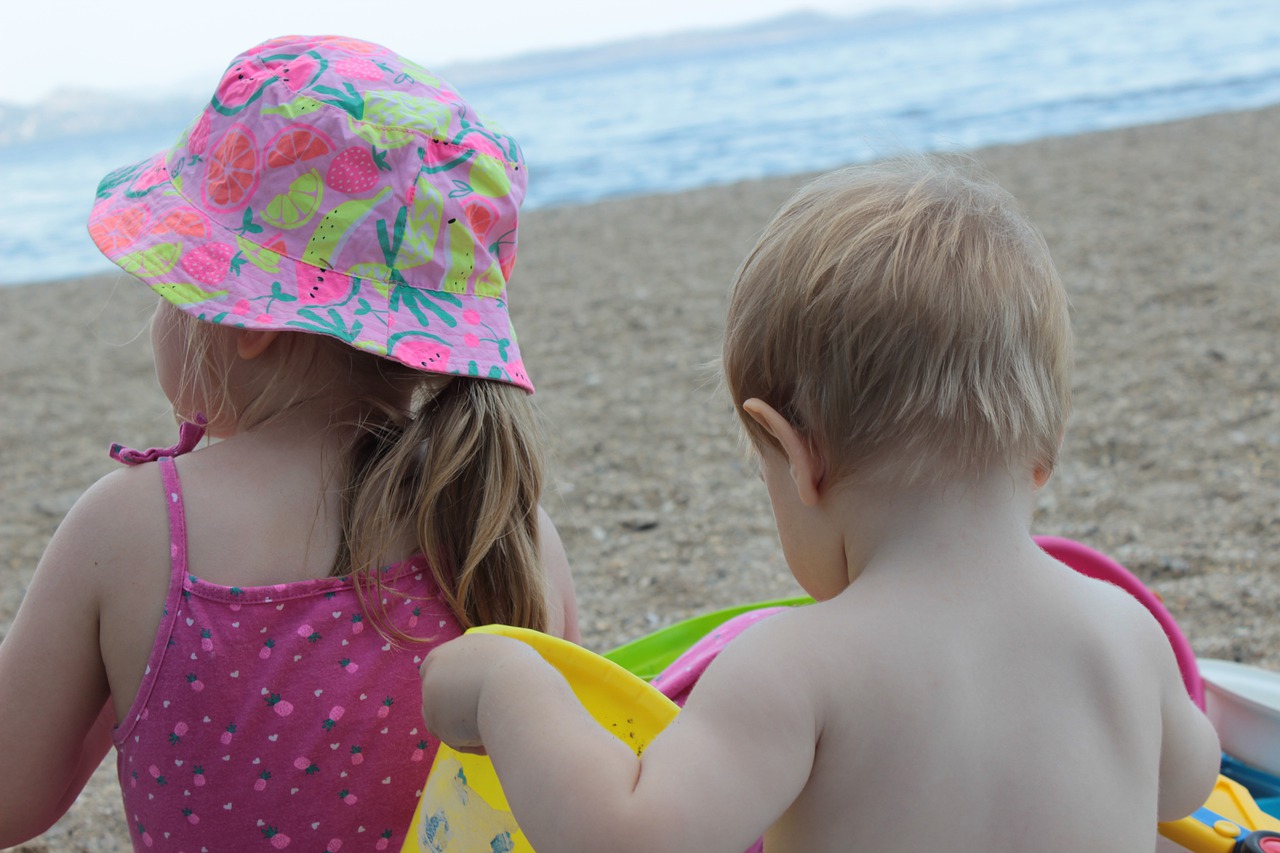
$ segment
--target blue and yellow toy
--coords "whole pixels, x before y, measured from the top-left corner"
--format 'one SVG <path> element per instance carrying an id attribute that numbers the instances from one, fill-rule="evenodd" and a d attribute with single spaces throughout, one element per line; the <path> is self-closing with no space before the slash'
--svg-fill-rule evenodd
<path id="1" fill-rule="evenodd" d="M 1220 775 L 1212 793 L 1204 805 L 1193 814 L 1178 821 L 1159 824 L 1159 831 L 1163 837 L 1185 849 L 1197 853 L 1280 853 L 1280 820 L 1262 810 L 1244 785 Z"/>

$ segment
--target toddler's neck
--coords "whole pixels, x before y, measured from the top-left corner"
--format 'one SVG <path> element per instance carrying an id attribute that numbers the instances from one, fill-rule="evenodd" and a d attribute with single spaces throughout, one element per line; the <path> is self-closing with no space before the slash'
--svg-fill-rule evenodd
<path id="1" fill-rule="evenodd" d="M 997 467 L 978 477 L 961 481 L 903 486 L 852 486 L 839 496 L 845 523 L 845 548 L 850 580 L 892 572 L 897 576 L 940 564 L 988 567 L 981 574 L 1033 558 L 1039 552 L 1029 534 L 1036 489 L 1030 476 L 1017 476 L 1005 467 Z"/>

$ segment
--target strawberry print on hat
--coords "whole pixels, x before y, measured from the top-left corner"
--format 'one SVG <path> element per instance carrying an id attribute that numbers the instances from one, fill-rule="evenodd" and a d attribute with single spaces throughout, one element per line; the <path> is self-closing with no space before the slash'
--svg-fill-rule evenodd
<path id="1" fill-rule="evenodd" d="M 481 118 L 448 83 L 420 66 L 376 44 L 338 36 L 285 36 L 256 46 L 232 60 L 208 103 L 171 150 L 111 173 L 100 183 L 89 221 L 90 235 L 103 254 L 180 308 L 205 321 L 249 328 L 320 333 L 420 370 L 500 380 L 532 391 L 509 318 L 507 288 L 516 257 L 518 212 L 528 181 L 517 141 Z"/>

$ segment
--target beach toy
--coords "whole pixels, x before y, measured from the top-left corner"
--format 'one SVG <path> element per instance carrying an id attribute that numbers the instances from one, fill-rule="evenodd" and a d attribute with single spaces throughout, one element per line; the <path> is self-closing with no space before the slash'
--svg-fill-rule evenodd
<path id="1" fill-rule="evenodd" d="M 1224 752 L 1222 764 L 1222 773 L 1249 788 L 1255 796 L 1265 799 L 1275 799 L 1280 806 L 1280 775 L 1271 774 L 1243 762 Z M 1280 817 L 1280 811 L 1275 811 L 1274 816 Z"/>
<path id="2" fill-rule="evenodd" d="M 401 853 L 522 853 L 533 850 L 513 818 L 489 758 L 459 753 L 442 744 L 438 750 Z M 467 631 L 504 635 L 528 643 L 565 677 L 577 698 L 596 721 L 639 754 L 676 715 L 677 706 L 643 680 L 605 658 L 572 643 L 536 631 L 505 626 L 483 626 Z"/>
<path id="3" fill-rule="evenodd" d="M 1191 815 L 1178 821 L 1158 824 L 1159 832 L 1166 839 L 1183 849 L 1197 853 L 1280 853 L 1280 820 L 1266 813 L 1260 808 L 1244 785 L 1220 775 L 1206 803 Z"/>
<path id="4" fill-rule="evenodd" d="M 1216 728 L 1224 751 L 1245 764 L 1271 775 L 1280 775 L 1280 673 L 1226 660 L 1200 659 L 1199 665 L 1205 683 L 1206 713 Z"/>
<path id="5" fill-rule="evenodd" d="M 695 643 L 712 633 L 716 628 L 735 617 L 752 611 L 772 607 L 799 606 L 814 603 L 808 595 L 757 602 L 725 608 L 683 620 L 624 644 L 602 655 L 643 680 L 650 681 L 669 666 Z"/>
<path id="6" fill-rule="evenodd" d="M 1256 801 L 1257 806 L 1272 817 L 1280 819 L 1280 775 L 1271 774 L 1247 764 L 1224 752 L 1222 757 L 1221 774 L 1247 788 Z"/>

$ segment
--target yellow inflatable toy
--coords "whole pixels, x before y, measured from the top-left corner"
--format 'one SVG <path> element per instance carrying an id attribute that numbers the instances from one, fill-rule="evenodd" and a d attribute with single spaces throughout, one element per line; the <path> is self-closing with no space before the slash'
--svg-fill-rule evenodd
<path id="1" fill-rule="evenodd" d="M 401 853 L 532 853 L 532 848 L 514 821 L 489 758 L 461 753 L 441 744 L 431 769 Z M 483 626 L 470 631 L 505 635 L 528 643 L 564 675 L 578 699 L 602 727 L 614 734 L 639 754 L 675 716 L 679 708 L 655 688 L 615 663 L 565 640 L 534 631 L 504 626 Z"/>
<path id="2" fill-rule="evenodd" d="M 1159 824 L 1160 835 L 1168 841 L 1160 850 L 1186 850 L 1195 853 L 1280 853 L 1280 820 L 1263 811 L 1257 804 L 1250 792 L 1242 785 L 1221 774 L 1205 805 L 1191 815 L 1178 821 Z"/>

